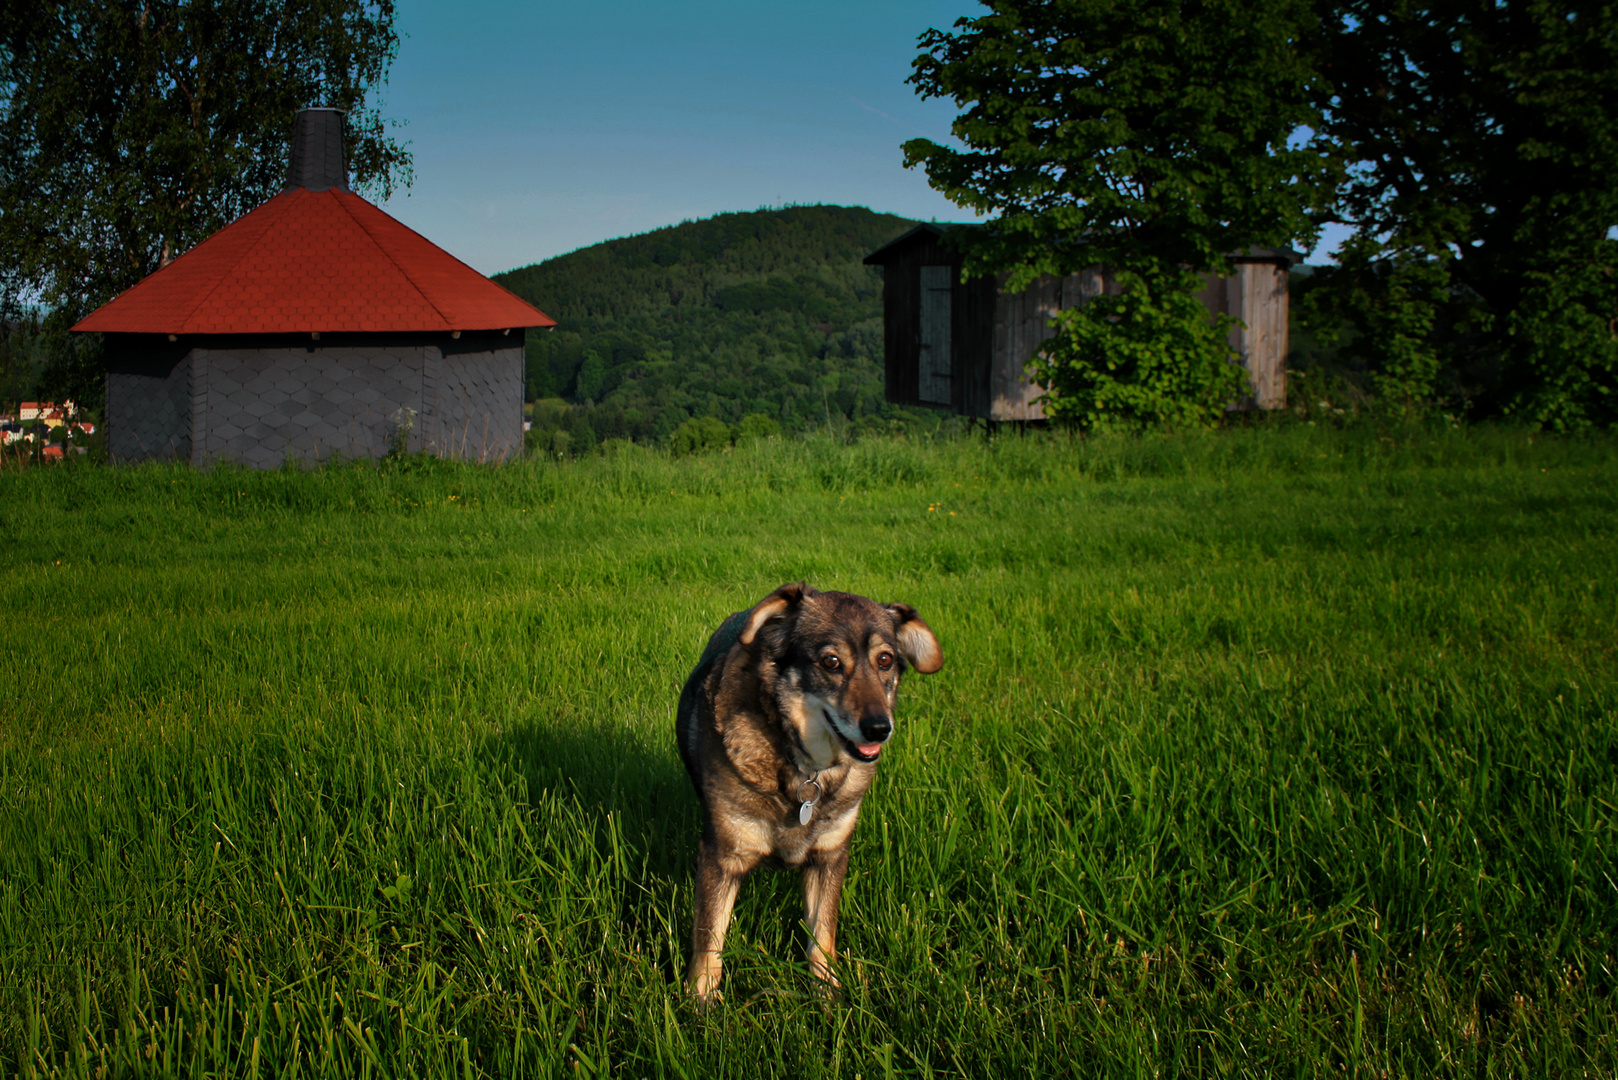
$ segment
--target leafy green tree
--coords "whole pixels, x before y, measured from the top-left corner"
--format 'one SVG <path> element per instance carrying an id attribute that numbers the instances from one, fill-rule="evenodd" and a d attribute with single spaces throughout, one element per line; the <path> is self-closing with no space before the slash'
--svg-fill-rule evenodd
<path id="1" fill-rule="evenodd" d="M 1563 429 L 1618 420 L 1618 351 L 1612 319 L 1618 311 L 1618 242 L 1608 238 L 1618 212 L 1618 3 L 1580 0 L 1443 0 L 1331 0 L 1306 45 L 1324 79 L 1314 87 L 1321 116 L 1311 148 L 1353 165 L 1324 212 L 1354 227 L 1353 238 L 1312 284 L 1312 309 L 1345 321 L 1357 331 L 1355 348 L 1386 398 L 1418 406 L 1436 396 L 1460 396 L 1481 413 L 1502 413 Z"/>
<path id="2" fill-rule="evenodd" d="M 38 360 L 40 330 L 36 313 L 34 318 L 0 319 L 0 410 L 9 410 L 19 402 L 32 394 Z"/>
<path id="3" fill-rule="evenodd" d="M 393 0 L 0 0 L 0 262 L 5 301 L 37 300 L 50 311 L 49 328 L 57 332 L 278 191 L 284 181 L 288 137 L 295 110 L 312 104 L 346 109 L 349 162 L 359 187 L 387 194 L 410 177 L 410 154 L 386 134 L 377 98 L 397 49 Z M 67 356 L 67 367 L 94 367 L 93 358 Z"/>
<path id="4" fill-rule="evenodd" d="M 541 338 L 546 331 L 541 329 L 528 329 L 525 340 L 525 400 L 534 401 L 559 396 L 560 391 L 555 374 L 546 359 L 547 351 Z"/>
<path id="5" fill-rule="evenodd" d="M 1315 121 L 1316 73 L 1298 44 L 1313 27 L 1313 11 L 1301 0 L 1256 5 L 1235 0 L 988 0 L 988 14 L 923 34 L 911 81 L 923 97 L 951 97 L 965 109 L 952 127 L 961 149 L 918 138 L 905 143 L 906 165 L 924 167 L 930 184 L 958 204 L 992 218 L 985 227 L 949 234 L 964 253 L 967 275 L 1006 273 L 1011 289 L 1097 265 L 1111 266 L 1133 298 L 1099 297 L 1060 319 L 1058 339 L 1037 372 L 1048 388 L 1047 411 L 1088 424 L 1102 414 L 1124 423 L 1207 417 L 1233 397 L 1225 338 L 1190 297 L 1201 271 L 1228 273 L 1230 252 L 1311 240 L 1317 231 L 1308 213 L 1336 176 L 1332 160 L 1294 145 L 1299 129 Z M 1190 391 L 1195 407 L 1171 404 L 1162 395 Z"/>
<path id="6" fill-rule="evenodd" d="M 690 419 L 678 426 L 671 435 L 669 440 L 670 450 L 677 456 L 724 448 L 731 444 L 732 434 L 730 427 L 716 417 L 705 416 Z"/>
<path id="7" fill-rule="evenodd" d="M 576 379 L 576 395 L 580 400 L 593 401 L 600 398 L 607 382 L 608 373 L 605 361 L 597 351 L 589 349 L 586 353 Z"/>

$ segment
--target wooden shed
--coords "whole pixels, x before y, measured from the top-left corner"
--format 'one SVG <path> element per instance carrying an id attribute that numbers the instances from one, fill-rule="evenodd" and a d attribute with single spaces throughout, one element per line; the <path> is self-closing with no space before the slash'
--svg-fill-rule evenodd
<path id="1" fill-rule="evenodd" d="M 284 190 L 79 322 L 72 330 L 106 334 L 106 438 L 112 460 L 179 459 L 201 466 L 221 460 L 270 469 L 287 460 L 380 456 L 396 446 L 482 461 L 500 461 L 521 451 L 525 328 L 555 325 L 552 319 L 350 191 L 343 145 L 342 112 L 310 108 L 297 115 Z"/>
<path id="2" fill-rule="evenodd" d="M 961 280 L 962 255 L 942 243 L 945 226 L 924 222 L 867 256 L 864 263 L 882 268 L 884 280 L 885 397 L 891 403 L 932 407 L 987 420 L 1040 420 L 1046 415 L 1037 399 L 1043 391 L 1030 382 L 1025 367 L 1053 332 L 1047 324 L 1058 311 L 1083 304 L 1089 297 L 1117 291 L 1117 284 L 1105 267 L 1090 268 L 1061 278 L 1045 277 L 1019 293 L 1005 292 L 1002 278 Z M 1230 277 L 1209 277 L 1198 297 L 1211 312 L 1225 312 L 1242 323 L 1231 331 L 1231 343 L 1249 372 L 1252 392 L 1248 400 L 1233 405 L 1271 409 L 1285 406 L 1289 270 L 1303 255 L 1289 249 L 1255 249 L 1233 259 L 1237 271 Z"/>

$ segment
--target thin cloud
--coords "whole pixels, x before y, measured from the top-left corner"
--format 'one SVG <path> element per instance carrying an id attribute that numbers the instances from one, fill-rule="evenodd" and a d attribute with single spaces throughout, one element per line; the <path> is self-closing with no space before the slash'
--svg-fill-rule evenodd
<path id="1" fill-rule="evenodd" d="M 889 114 L 867 103 L 853 95 L 849 95 L 850 99 L 862 108 L 884 118 L 897 126 L 902 126 L 896 119 Z"/>

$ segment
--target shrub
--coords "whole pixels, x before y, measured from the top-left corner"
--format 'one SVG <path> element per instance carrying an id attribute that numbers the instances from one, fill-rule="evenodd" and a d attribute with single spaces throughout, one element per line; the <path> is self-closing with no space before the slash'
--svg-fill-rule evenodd
<path id="1" fill-rule="evenodd" d="M 1050 391 L 1044 399 L 1046 414 L 1088 430 L 1208 424 L 1217 421 L 1229 404 L 1239 399 L 1246 388 L 1245 371 L 1236 364 L 1227 339 L 1229 317 L 1210 318 L 1183 280 L 1148 281 L 1143 275 L 1119 273 L 1125 287 L 1121 295 L 1097 296 L 1082 306 L 1060 311 L 1052 322 L 1057 332 L 1032 364 L 1035 379 Z"/>
<path id="2" fill-rule="evenodd" d="M 743 440 L 772 438 L 779 437 L 782 432 L 780 423 L 770 416 L 760 413 L 750 413 L 742 418 L 738 427 L 736 437 L 738 441 Z"/>
<path id="3" fill-rule="evenodd" d="M 674 455 L 681 456 L 729 446 L 732 440 L 731 428 L 716 417 L 706 416 L 689 419 L 678 426 L 670 435 L 670 449 Z"/>

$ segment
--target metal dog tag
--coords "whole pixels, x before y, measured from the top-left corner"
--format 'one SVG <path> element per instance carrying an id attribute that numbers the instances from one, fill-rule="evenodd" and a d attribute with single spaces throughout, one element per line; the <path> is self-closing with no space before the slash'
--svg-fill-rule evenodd
<path id="1" fill-rule="evenodd" d="M 813 817 L 815 806 L 824 792 L 818 781 L 818 772 L 798 787 L 797 794 L 800 800 L 799 819 L 800 826 L 806 826 Z M 802 791 L 809 786 L 815 786 L 815 796 L 811 799 L 804 799 Z"/>

